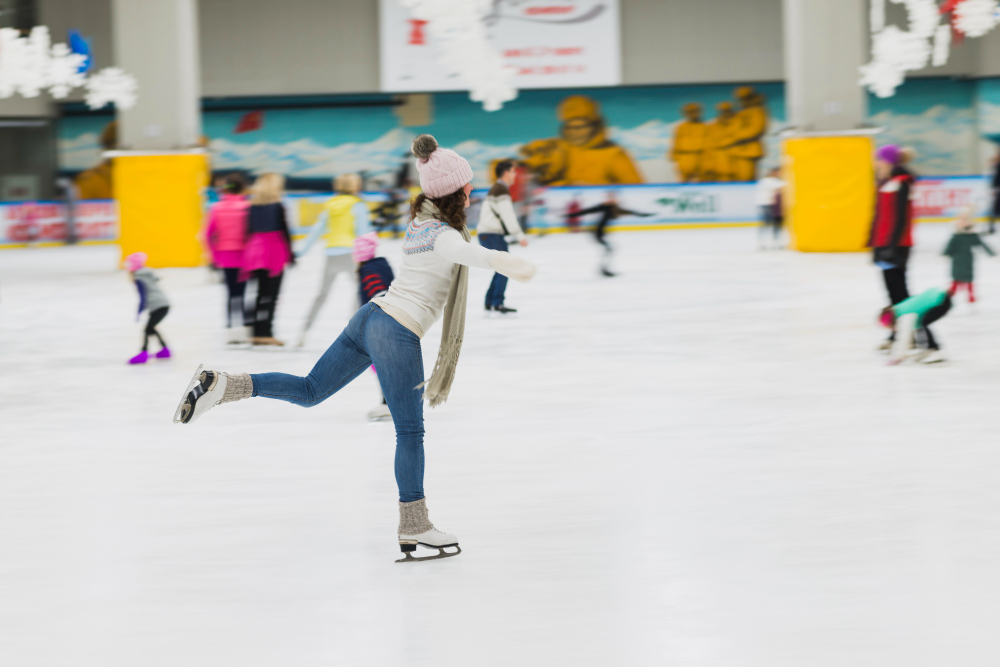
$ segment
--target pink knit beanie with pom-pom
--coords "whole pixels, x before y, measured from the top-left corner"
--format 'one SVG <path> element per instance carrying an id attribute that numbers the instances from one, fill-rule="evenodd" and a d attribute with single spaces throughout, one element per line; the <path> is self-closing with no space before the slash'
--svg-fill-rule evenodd
<path id="1" fill-rule="evenodd" d="M 415 138 L 411 149 L 417 160 L 416 164 L 421 188 L 428 197 L 439 198 L 456 192 L 472 181 L 473 173 L 468 161 L 452 150 L 439 147 L 433 135 L 423 134 Z"/>
<path id="2" fill-rule="evenodd" d="M 136 252 L 127 256 L 124 261 L 126 269 L 131 272 L 134 272 L 144 267 L 148 259 L 148 255 L 143 252 Z"/>
<path id="3" fill-rule="evenodd" d="M 378 240 L 377 232 L 370 232 L 354 239 L 352 253 L 354 262 L 359 264 L 371 259 L 375 256 Z"/>

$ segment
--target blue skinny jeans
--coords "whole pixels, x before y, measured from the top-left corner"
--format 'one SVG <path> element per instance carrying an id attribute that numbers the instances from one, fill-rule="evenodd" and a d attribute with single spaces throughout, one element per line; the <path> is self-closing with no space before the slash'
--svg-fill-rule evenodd
<path id="1" fill-rule="evenodd" d="M 361 307 L 344 330 L 318 361 L 306 377 L 277 373 L 252 374 L 253 395 L 282 400 L 304 407 L 313 407 L 325 400 L 356 378 L 370 365 L 374 364 L 379 382 L 394 422 L 396 433 L 395 472 L 400 501 L 411 502 L 423 498 L 424 453 L 423 446 L 423 390 L 417 388 L 424 380 L 420 340 L 416 335 L 385 313 L 373 302 Z"/>

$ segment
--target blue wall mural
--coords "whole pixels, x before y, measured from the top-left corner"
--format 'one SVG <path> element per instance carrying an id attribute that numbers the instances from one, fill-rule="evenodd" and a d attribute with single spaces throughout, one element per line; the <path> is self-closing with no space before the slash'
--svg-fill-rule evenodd
<path id="1" fill-rule="evenodd" d="M 243 115 L 255 108 L 249 99 L 244 111 L 218 111 L 207 108 L 203 114 L 204 131 L 210 142 L 214 170 L 245 169 L 256 172 L 277 171 L 295 177 L 324 178 L 347 172 L 367 171 L 388 181 L 400 165 L 414 135 L 427 131 L 471 160 L 478 186 L 487 185 L 490 161 L 517 155 L 520 146 L 532 140 L 557 136 L 560 128 L 555 109 L 567 95 L 584 94 L 598 102 L 607 124 L 607 138 L 626 149 L 646 182 L 677 182 L 674 166 L 667 157 L 676 125 L 682 121 L 681 107 L 688 102 L 700 103 L 711 121 L 718 102 L 733 101 L 734 85 L 685 85 L 629 88 L 606 88 L 575 91 L 527 90 L 497 113 L 486 113 L 463 93 L 434 94 L 432 124 L 424 127 L 402 127 L 386 96 L 367 96 L 363 99 L 381 101 L 383 106 L 283 109 L 264 110 L 259 128 L 236 133 Z M 981 173 L 988 149 L 979 132 L 1000 136 L 1000 80 L 910 79 L 889 99 L 870 98 L 871 123 L 887 128 L 878 143 L 895 142 L 916 148 L 918 155 L 916 171 L 928 175 Z M 90 168 L 100 160 L 98 137 L 110 116 L 67 116 L 59 125 L 59 156 L 61 169 L 73 172 Z M 766 97 L 769 119 L 764 166 L 776 164 L 779 146 L 778 132 L 785 127 L 784 86 L 780 83 L 751 84 Z"/>

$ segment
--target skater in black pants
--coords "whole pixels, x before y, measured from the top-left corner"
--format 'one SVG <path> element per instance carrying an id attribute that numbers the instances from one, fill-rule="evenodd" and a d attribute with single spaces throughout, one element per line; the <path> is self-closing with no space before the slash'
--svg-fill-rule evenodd
<path id="1" fill-rule="evenodd" d="M 910 297 L 905 277 L 912 241 L 913 206 L 910 196 L 915 178 L 905 166 L 912 156 L 893 144 L 881 147 L 876 154 L 876 175 L 878 179 L 878 189 L 876 195 L 876 208 L 868 245 L 873 249 L 873 261 L 881 270 L 891 305 L 896 305 Z M 895 331 L 879 348 L 884 350 L 890 348 L 895 336 Z"/>
<path id="2" fill-rule="evenodd" d="M 604 254 L 600 266 L 600 273 L 606 277 L 614 277 L 616 274 L 610 270 L 609 264 L 613 253 L 613 248 L 606 238 L 606 230 L 611 221 L 623 216 L 633 216 L 648 217 L 653 214 L 637 212 L 621 208 L 618 203 L 614 192 L 609 191 L 605 202 L 595 206 L 577 211 L 572 214 L 568 214 L 564 217 L 587 215 L 591 213 L 600 213 L 601 217 L 594 230 L 595 239 L 604 248 Z"/>
<path id="3" fill-rule="evenodd" d="M 994 159 L 994 174 L 991 182 L 991 186 L 993 195 L 993 201 L 988 226 L 987 234 L 995 234 L 995 221 L 1000 215 L 1000 152 Z"/>
<path id="4" fill-rule="evenodd" d="M 258 291 L 254 314 L 252 345 L 281 346 L 285 344 L 273 336 L 273 319 L 284 272 L 286 265 L 294 265 L 290 236 L 284 205 L 281 200 L 284 186 L 284 177 L 278 174 L 268 173 L 260 176 L 253 188 L 248 216 L 248 238 L 244 252 L 244 261 L 241 276 L 257 279 Z"/>
<path id="5" fill-rule="evenodd" d="M 130 359 L 129 364 L 145 364 L 149 358 L 148 349 L 150 336 L 155 336 L 160 343 L 161 349 L 155 356 L 159 359 L 167 359 L 171 358 L 171 353 L 163 338 L 157 329 L 157 325 L 161 323 L 169 311 L 169 301 L 158 284 L 160 279 L 146 265 L 149 256 L 142 252 L 136 252 L 128 256 L 125 260 L 126 267 L 131 273 L 140 298 L 140 302 L 137 317 L 141 316 L 142 312 L 148 311 L 148 317 L 143 336 L 143 345 L 140 353 Z"/>

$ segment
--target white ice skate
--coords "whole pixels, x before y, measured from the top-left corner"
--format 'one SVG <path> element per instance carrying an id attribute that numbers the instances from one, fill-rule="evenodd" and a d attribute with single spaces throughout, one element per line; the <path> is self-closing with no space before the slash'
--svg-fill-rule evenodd
<path id="1" fill-rule="evenodd" d="M 368 420 L 372 422 L 391 421 L 392 419 L 390 411 L 386 403 L 380 403 L 368 412 L 367 415 Z"/>
<path id="2" fill-rule="evenodd" d="M 413 562 L 452 557 L 461 553 L 457 537 L 434 528 L 416 535 L 398 535 L 400 547 L 405 557 L 396 561 L 397 563 L 404 562 Z M 416 551 L 417 545 L 432 549 L 439 549 L 438 555 L 415 557 L 411 554 Z M 445 548 L 455 547 L 456 551 L 446 553 Z"/>
<path id="3" fill-rule="evenodd" d="M 199 365 L 197 370 L 184 393 L 173 418 L 174 423 L 192 423 L 202 415 L 221 401 L 225 393 L 228 377 L 225 373 L 203 370 L 203 365 Z"/>
<path id="4" fill-rule="evenodd" d="M 251 327 L 243 326 L 237 326 L 233 327 L 229 327 L 226 331 L 226 341 L 227 345 L 244 345 L 248 344 L 251 330 Z"/>
<path id="5" fill-rule="evenodd" d="M 944 356 L 940 350 L 931 350 L 918 361 L 923 364 L 927 364 L 940 363 L 946 361 Z"/>

